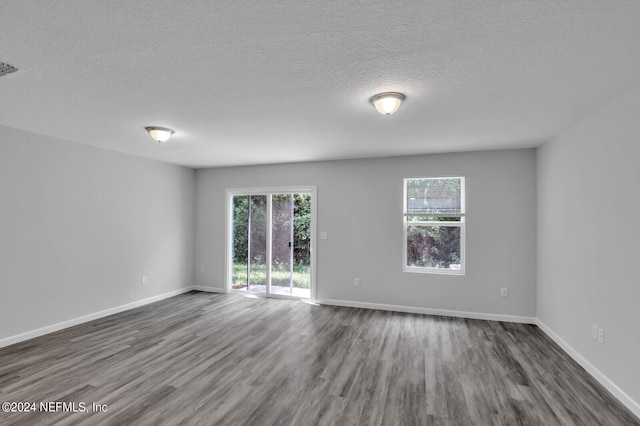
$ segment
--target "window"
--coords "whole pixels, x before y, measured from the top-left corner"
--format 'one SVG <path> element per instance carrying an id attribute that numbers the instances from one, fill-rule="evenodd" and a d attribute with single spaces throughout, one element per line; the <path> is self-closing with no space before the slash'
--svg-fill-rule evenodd
<path id="1" fill-rule="evenodd" d="M 415 272 L 454 274 L 464 275 L 465 217 L 465 177 L 439 177 L 437 178 L 414 178 L 404 179 L 404 213 L 403 217 L 404 233 L 404 271 Z"/>

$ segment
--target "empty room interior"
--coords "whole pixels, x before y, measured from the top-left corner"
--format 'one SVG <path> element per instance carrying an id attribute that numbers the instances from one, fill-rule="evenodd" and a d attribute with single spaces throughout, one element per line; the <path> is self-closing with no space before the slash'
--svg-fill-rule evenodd
<path id="1" fill-rule="evenodd" d="M 640 425 L 640 281 L 634 269 L 640 255 L 640 150 L 640 2 L 628 0 L 454 1 L 266 1 L 1 1 L 0 12 L 0 425 L 50 424 L 393 425 Z"/>

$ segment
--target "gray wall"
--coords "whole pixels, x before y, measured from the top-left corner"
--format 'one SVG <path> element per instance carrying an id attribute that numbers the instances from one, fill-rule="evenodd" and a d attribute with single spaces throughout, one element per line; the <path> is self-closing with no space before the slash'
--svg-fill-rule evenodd
<path id="1" fill-rule="evenodd" d="M 640 199 L 639 195 L 640 173 L 640 87 L 612 102 L 538 149 L 538 318 L 595 367 L 638 403 L 640 399 L 640 283 L 635 267 L 640 257 Z M 593 323 L 605 330 L 605 342 L 602 346 L 590 336 Z"/>
<path id="2" fill-rule="evenodd" d="M 0 339 L 193 285 L 195 178 L 194 170 L 151 161 L 11 129 L 0 127 Z M 148 275 L 149 283 L 143 286 L 140 282 L 142 274 Z"/>
<path id="3" fill-rule="evenodd" d="M 318 231 L 327 231 L 329 239 L 317 241 L 317 298 L 469 312 L 535 317 L 536 243 L 536 170 L 534 149 L 485 152 L 283 165 L 206 169 L 198 170 L 196 176 L 196 284 L 205 287 L 224 288 L 225 237 L 225 188 L 301 185 L 318 185 Z M 402 273 L 402 215 L 403 177 L 462 175 L 466 176 L 467 210 L 466 276 Z M 508 298 L 500 298 L 500 287 L 509 287 Z M 352 285 L 354 277 L 361 277 L 362 284 L 359 288 Z M 205 273 L 200 272 L 200 266 L 205 266 Z"/>

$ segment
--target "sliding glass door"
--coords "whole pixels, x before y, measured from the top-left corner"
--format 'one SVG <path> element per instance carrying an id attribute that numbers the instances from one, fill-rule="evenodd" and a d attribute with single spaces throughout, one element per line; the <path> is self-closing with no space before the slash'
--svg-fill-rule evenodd
<path id="1" fill-rule="evenodd" d="M 227 190 L 227 201 L 229 208 L 228 225 L 228 288 L 233 291 L 274 296 L 301 298 L 313 298 L 312 285 L 313 252 L 312 247 L 314 227 L 314 212 L 315 188 L 311 187 L 302 192 L 299 188 L 290 188 L 290 191 L 276 190 Z"/>
<path id="2" fill-rule="evenodd" d="M 267 263 L 266 259 L 267 247 L 267 231 L 266 227 L 267 209 L 267 197 L 263 195 L 249 195 L 233 197 L 234 217 L 233 228 L 234 240 L 232 256 L 233 260 L 232 289 L 265 294 L 267 282 Z"/>
<path id="3" fill-rule="evenodd" d="M 310 261 L 310 194 L 301 193 L 297 194 L 272 194 L 271 237 L 271 289 L 272 293 L 306 298 L 310 297 L 311 268 Z"/>

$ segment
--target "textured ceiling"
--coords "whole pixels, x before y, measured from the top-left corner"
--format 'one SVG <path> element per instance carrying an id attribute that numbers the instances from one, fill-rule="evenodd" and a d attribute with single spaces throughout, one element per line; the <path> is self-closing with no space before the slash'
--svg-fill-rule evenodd
<path id="1" fill-rule="evenodd" d="M 194 167 L 273 163 L 537 146 L 601 105 L 640 83 L 640 1 L 595 0 L 464 0 L 367 1 L 323 0 L 235 1 L 67 0 L 1 0 L 0 5 L 0 60 L 21 69 L 0 79 L 0 125 L 111 149 L 157 160 Z M 377 114 L 367 100 L 380 91 L 401 91 L 408 97 L 398 114 L 388 118 Z M 170 141 L 158 146 L 145 132 L 145 125 L 169 126 L 177 132 Z"/>

